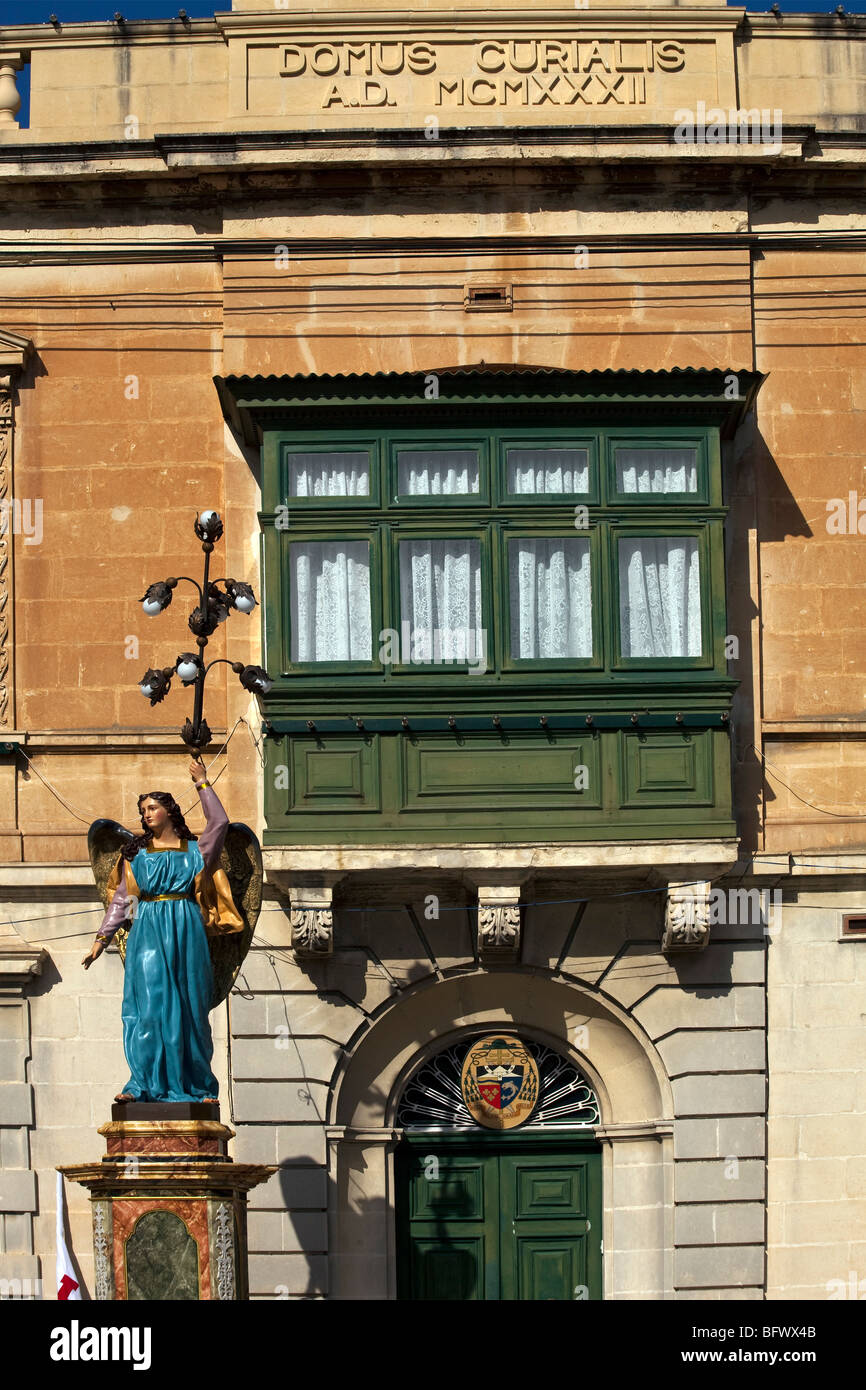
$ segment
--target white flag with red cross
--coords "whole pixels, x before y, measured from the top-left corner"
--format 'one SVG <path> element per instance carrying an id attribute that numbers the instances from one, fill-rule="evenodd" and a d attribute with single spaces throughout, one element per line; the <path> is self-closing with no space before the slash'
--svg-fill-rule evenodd
<path id="1" fill-rule="evenodd" d="M 57 1177 L 56 1228 L 56 1276 L 58 1300 L 81 1300 L 79 1281 L 73 1267 L 65 1239 L 64 1211 L 65 1203 L 63 1174 L 58 1170 Z"/>

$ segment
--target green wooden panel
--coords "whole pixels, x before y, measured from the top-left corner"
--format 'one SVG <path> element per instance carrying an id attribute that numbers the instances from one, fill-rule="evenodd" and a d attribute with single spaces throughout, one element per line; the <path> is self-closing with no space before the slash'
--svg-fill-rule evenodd
<path id="1" fill-rule="evenodd" d="M 397 1169 L 399 1289 L 401 1298 L 417 1300 L 495 1300 L 498 1296 L 499 1227 L 499 1173 L 496 1155 L 457 1149 L 438 1150 L 434 1144 L 415 1149 L 402 1149 L 398 1154 Z"/>
<path id="2" fill-rule="evenodd" d="M 484 1273 L 487 1262 L 487 1251 L 484 1237 L 417 1237 L 413 1241 L 412 1299 L 427 1301 L 481 1301 L 485 1299 Z"/>
<path id="3" fill-rule="evenodd" d="M 399 843 L 402 836 L 414 839 L 516 840 L 542 837 L 546 843 L 593 838 L 617 839 L 732 834 L 729 734 L 722 726 L 716 729 L 626 731 L 609 729 L 590 737 L 564 731 L 553 734 L 474 732 L 459 736 L 433 732 L 412 737 L 373 733 L 364 738 L 352 734 L 290 735 L 265 743 L 265 844 L 311 843 L 343 839 L 372 844 Z M 587 768 L 588 786 L 577 791 L 573 777 L 578 767 Z"/>
<path id="4" fill-rule="evenodd" d="M 565 1238 L 553 1236 L 548 1238 L 538 1237 L 519 1237 L 517 1253 L 517 1286 L 513 1298 L 526 1301 L 558 1301 L 573 1300 L 581 1295 L 587 1284 L 586 1242 L 584 1238 Z"/>
<path id="5" fill-rule="evenodd" d="M 601 1228 L 601 1154 L 582 1143 L 573 1153 L 564 1149 L 561 1137 L 554 1146 L 546 1135 L 520 1139 L 503 1136 L 463 1136 L 453 1132 L 445 1136 L 414 1136 L 397 1150 L 398 1284 L 400 1298 L 419 1300 L 600 1300 L 602 1296 Z"/>
<path id="6" fill-rule="evenodd" d="M 293 812 L 304 811 L 314 814 L 332 813 L 350 808 L 354 812 L 377 812 L 381 810 L 381 796 L 378 741 L 337 738 L 325 741 L 292 740 L 292 793 L 290 808 Z"/>
<path id="7" fill-rule="evenodd" d="M 494 798 L 498 807 L 511 809 L 524 808 L 542 816 L 553 806 L 574 811 L 602 807 L 602 791 L 598 740 L 558 737 L 541 742 L 534 736 L 509 735 L 505 740 L 495 736 L 467 735 L 457 744 L 453 737 L 433 736 L 411 743 L 405 739 L 401 745 L 403 769 L 403 809 L 419 809 L 438 799 L 456 807 L 478 806 L 489 816 Z M 574 784 L 576 768 L 586 767 L 586 789 L 577 790 Z"/>
<path id="8" fill-rule="evenodd" d="M 620 732 L 620 764 L 623 780 L 622 807 L 647 807 L 707 806 L 713 803 L 712 730 L 676 733 L 656 732 L 636 733 Z"/>
<path id="9" fill-rule="evenodd" d="M 484 1165 L 472 1159 L 462 1159 L 458 1155 L 444 1163 L 436 1158 L 437 1169 L 431 1174 L 429 1165 L 422 1166 L 421 1170 L 413 1172 L 410 1183 L 410 1219 L 422 1221 L 446 1219 L 450 1222 L 476 1222 L 485 1220 Z"/>
<path id="10" fill-rule="evenodd" d="M 512 1154 L 504 1152 L 500 1159 L 501 1247 L 500 1298 L 508 1300 L 565 1300 L 601 1298 L 601 1174 L 599 1153 L 569 1155 L 562 1153 L 532 1151 Z"/>
<path id="11" fill-rule="evenodd" d="M 586 1167 L 565 1166 L 558 1168 L 546 1162 L 542 1169 L 522 1163 L 518 1159 L 516 1168 L 515 1219 L 547 1220 L 562 1215 L 586 1217 L 587 1211 Z"/>

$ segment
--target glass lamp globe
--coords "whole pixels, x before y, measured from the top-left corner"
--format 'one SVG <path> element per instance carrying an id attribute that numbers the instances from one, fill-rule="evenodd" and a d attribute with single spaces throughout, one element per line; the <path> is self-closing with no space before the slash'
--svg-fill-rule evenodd
<path id="1" fill-rule="evenodd" d="M 182 681 L 192 681 L 196 679 L 198 672 L 198 664 L 191 661 L 186 661 L 178 664 L 176 670 Z"/>
<path id="2" fill-rule="evenodd" d="M 209 509 L 202 512 L 199 517 L 200 526 L 207 527 L 214 520 L 217 518 L 218 514 L 214 509 Z"/>
<path id="3" fill-rule="evenodd" d="M 156 599 L 150 599 L 144 601 L 142 605 L 144 613 L 149 616 L 155 616 L 159 614 L 163 611 L 163 604 Z"/>
<path id="4" fill-rule="evenodd" d="M 139 688 L 143 696 L 149 699 L 154 692 L 155 687 L 148 684 L 141 684 Z"/>
<path id="5" fill-rule="evenodd" d="M 245 613 L 251 613 L 256 605 L 256 600 L 254 596 L 247 596 L 242 594 L 235 597 L 235 608 L 239 611 Z"/>

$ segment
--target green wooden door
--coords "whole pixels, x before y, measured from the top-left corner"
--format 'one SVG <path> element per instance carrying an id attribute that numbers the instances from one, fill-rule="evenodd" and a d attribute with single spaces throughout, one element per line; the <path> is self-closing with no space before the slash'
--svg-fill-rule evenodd
<path id="1" fill-rule="evenodd" d="M 569 1150 L 561 1141 L 486 1140 L 412 1136 L 397 1152 L 398 1240 L 398 1285 L 400 1298 L 418 1300 L 565 1300 L 601 1298 L 601 1153 L 582 1143 Z"/>

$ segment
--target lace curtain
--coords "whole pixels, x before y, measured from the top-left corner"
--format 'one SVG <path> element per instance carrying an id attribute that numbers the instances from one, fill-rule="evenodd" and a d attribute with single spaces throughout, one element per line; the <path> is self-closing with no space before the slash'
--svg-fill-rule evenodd
<path id="1" fill-rule="evenodd" d="M 574 449 L 508 449 L 507 454 L 507 487 L 509 493 L 521 495 L 532 494 L 558 494 L 587 493 L 589 486 L 589 464 L 587 451 Z"/>
<path id="2" fill-rule="evenodd" d="M 402 496 L 411 496 L 477 494 L 479 490 L 479 464 L 477 450 L 413 450 L 397 452 L 398 474 L 398 493 Z"/>
<path id="3" fill-rule="evenodd" d="M 368 661 L 372 660 L 372 642 L 370 596 L 370 548 L 367 541 L 354 542 L 308 542 L 291 544 L 291 662 Z"/>
<path id="4" fill-rule="evenodd" d="M 410 624 L 413 660 L 420 661 L 448 660 L 463 661 L 482 651 L 481 638 L 482 616 L 480 544 L 477 540 L 401 540 L 399 547 L 401 618 Z"/>
<path id="5" fill-rule="evenodd" d="M 288 455 L 289 469 L 289 496 L 302 497 L 369 496 L 369 457 L 367 452 L 342 452 L 323 452 L 293 453 Z"/>
<path id="6" fill-rule="evenodd" d="M 701 655 L 701 616 L 698 544 L 695 537 L 669 537 L 665 538 L 623 538 L 619 540 L 619 578 L 622 655 L 626 657 L 680 657 Z"/>
<path id="7" fill-rule="evenodd" d="M 632 448 L 616 448 L 616 485 L 619 492 L 625 494 L 645 493 L 652 494 L 679 493 L 692 493 L 697 491 L 697 468 L 696 451 L 693 447 L 664 449 Z"/>
<path id="8" fill-rule="evenodd" d="M 592 657 L 592 614 L 589 540 L 574 538 L 510 538 L 508 546 L 512 656 L 516 658 L 556 659 Z"/>

